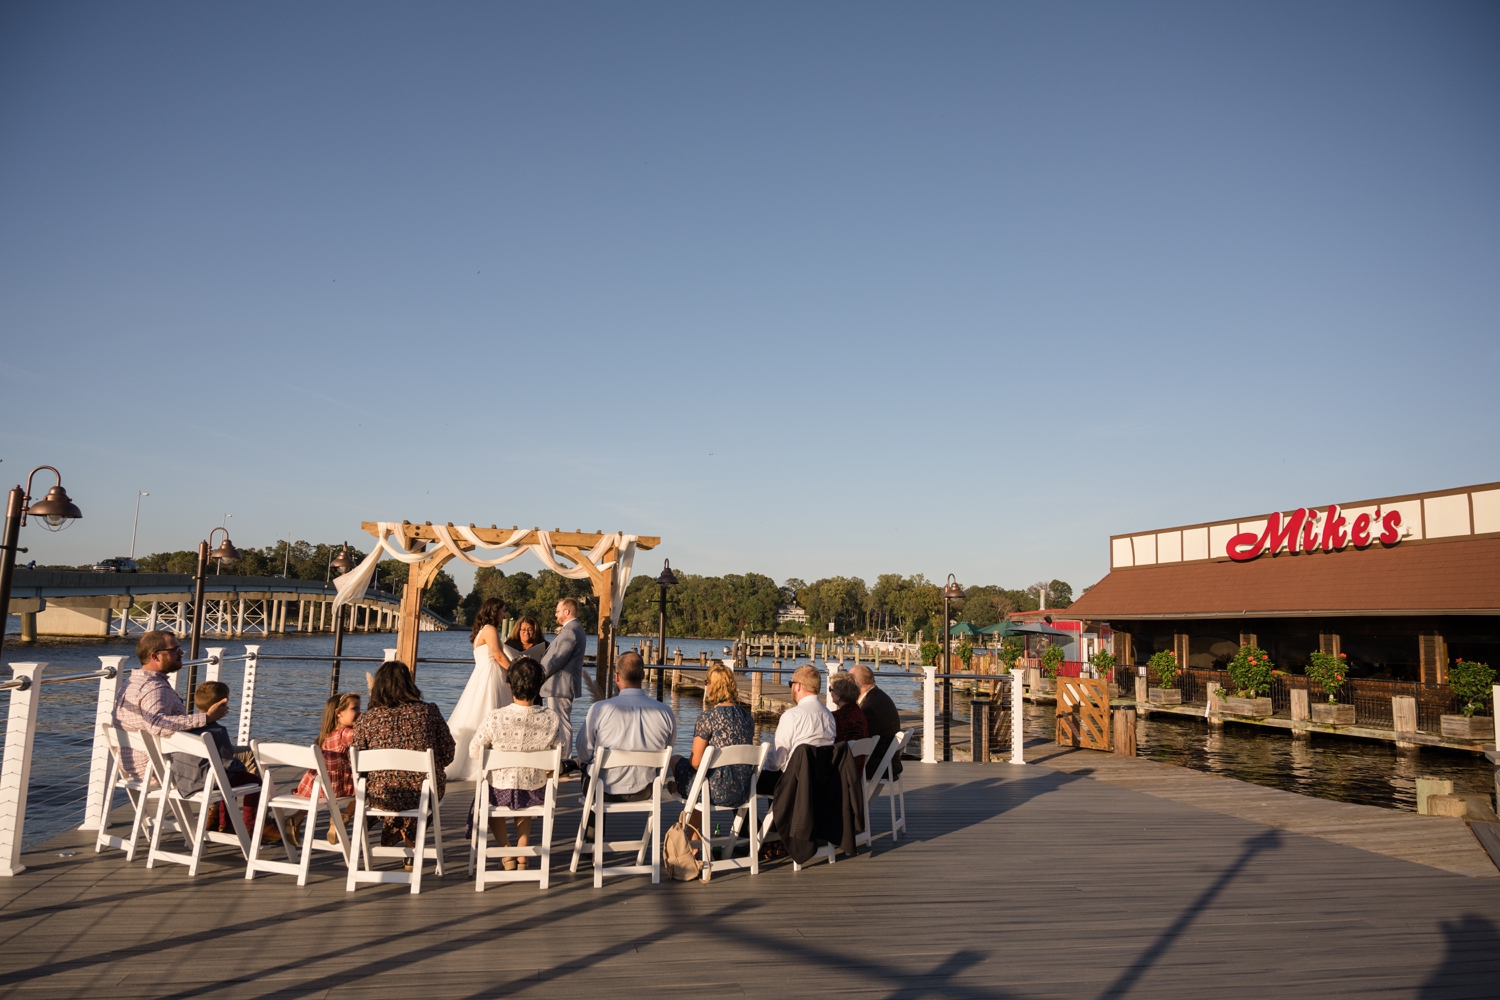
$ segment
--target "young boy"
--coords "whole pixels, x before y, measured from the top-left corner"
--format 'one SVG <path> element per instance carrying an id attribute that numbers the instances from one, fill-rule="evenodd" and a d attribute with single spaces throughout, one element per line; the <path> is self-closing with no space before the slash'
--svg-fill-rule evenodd
<path id="1" fill-rule="evenodd" d="M 258 784 L 260 779 L 250 772 L 237 755 L 247 752 L 249 748 L 234 745 L 225 727 L 216 721 L 203 727 L 185 731 L 190 734 L 211 734 L 231 786 Z M 175 788 L 181 795 L 188 796 L 201 792 L 206 783 L 210 764 L 206 759 L 181 753 L 167 754 Z M 207 681 L 200 684 L 194 692 L 194 702 L 200 711 L 228 698 L 230 693 L 228 685 L 218 681 Z M 254 825 L 259 795 L 250 795 L 243 800 L 243 817 L 247 830 Z M 211 828 L 227 831 L 233 829 L 224 805 L 220 803 L 210 822 Z M 280 838 L 274 827 L 268 827 L 263 836 L 263 842 L 277 842 Z"/>

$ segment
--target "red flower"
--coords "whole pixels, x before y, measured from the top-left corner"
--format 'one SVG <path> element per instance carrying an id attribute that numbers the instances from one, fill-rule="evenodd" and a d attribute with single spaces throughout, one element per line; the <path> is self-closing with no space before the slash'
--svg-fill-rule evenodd
<path id="1" fill-rule="evenodd" d="M 1339 654 L 1340 658 L 1347 658 L 1347 654 L 1341 653 Z"/>

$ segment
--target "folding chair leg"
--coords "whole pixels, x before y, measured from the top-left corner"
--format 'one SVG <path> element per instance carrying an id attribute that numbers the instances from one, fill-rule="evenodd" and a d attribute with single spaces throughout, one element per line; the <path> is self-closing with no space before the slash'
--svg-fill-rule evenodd
<path id="1" fill-rule="evenodd" d="M 433 790 L 430 800 L 432 823 L 435 845 L 435 875 L 440 878 L 445 876 L 445 851 L 443 841 L 441 814 L 441 801 L 437 795 L 436 790 Z"/>
<path id="2" fill-rule="evenodd" d="M 420 798 L 419 811 L 414 848 L 413 865 L 411 880 L 411 894 L 419 894 L 425 858 L 428 807 L 429 803 L 428 798 L 429 792 L 424 788 Z"/>
<path id="3" fill-rule="evenodd" d="M 585 843 L 585 835 L 592 808 L 592 794 L 582 796 L 582 809 L 575 841 L 574 853 L 569 868 L 570 873 L 576 874 L 579 862 Z"/>
<path id="4" fill-rule="evenodd" d="M 545 890 L 549 885 L 551 852 L 551 844 L 553 833 L 553 811 L 549 810 L 543 817 L 543 837 L 539 852 L 539 862 L 541 867 L 539 888 Z"/>
<path id="5" fill-rule="evenodd" d="M 485 876 L 487 868 L 488 830 L 488 808 L 480 809 L 476 798 L 473 838 L 471 838 L 470 869 L 471 876 L 477 871 L 475 890 L 481 893 L 485 888 Z"/>
<path id="6" fill-rule="evenodd" d="M 346 881 L 346 891 L 353 892 L 356 886 L 356 878 L 362 858 L 366 869 L 371 868 L 368 841 L 368 824 L 365 820 L 365 806 L 363 795 L 356 799 L 354 825 L 350 835 L 359 842 L 350 844 L 350 852 L 348 860 L 348 871 Z"/>
<path id="7" fill-rule="evenodd" d="M 593 852 L 594 872 L 594 888 L 602 888 L 603 877 L 605 821 L 606 817 L 604 810 L 600 807 L 595 818 L 595 840 Z M 600 790 L 601 805 L 603 794 Z M 603 781 L 598 782 L 602 789 Z"/>
<path id="8" fill-rule="evenodd" d="M 257 811 L 256 821 L 251 837 L 250 851 L 248 856 L 245 876 L 246 880 L 253 880 L 256 873 L 256 863 L 259 859 L 259 853 L 261 845 L 270 795 L 262 795 Z"/>

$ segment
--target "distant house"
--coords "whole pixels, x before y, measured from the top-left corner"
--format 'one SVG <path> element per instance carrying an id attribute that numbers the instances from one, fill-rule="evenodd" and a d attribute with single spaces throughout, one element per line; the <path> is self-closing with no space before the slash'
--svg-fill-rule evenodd
<path id="1" fill-rule="evenodd" d="M 796 604 L 786 604 L 779 608 L 776 617 L 777 623 L 793 622 L 800 625 L 805 625 L 809 619 L 806 611 Z"/>

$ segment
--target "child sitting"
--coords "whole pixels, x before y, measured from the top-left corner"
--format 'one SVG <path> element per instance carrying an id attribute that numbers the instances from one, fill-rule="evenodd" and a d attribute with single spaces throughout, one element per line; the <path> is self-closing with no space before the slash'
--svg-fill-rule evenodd
<path id="1" fill-rule="evenodd" d="M 352 797 L 354 793 L 353 777 L 348 751 L 354 737 L 354 725 L 360 713 L 360 697 L 357 693 L 335 694 L 327 699 L 317 741 L 323 755 L 325 767 L 335 798 Z M 309 769 L 302 778 L 296 792 L 298 796 L 313 796 L 317 781 L 317 771 Z M 331 843 L 338 843 L 337 829 L 330 816 L 327 840 Z M 343 817 L 346 823 L 353 816 L 354 803 L 350 802 L 343 810 Z"/>
<path id="2" fill-rule="evenodd" d="M 559 743 L 561 724 L 557 714 L 537 702 L 543 678 L 541 666 L 533 659 L 523 658 L 516 661 L 506 673 L 514 702 L 491 712 L 470 742 L 469 757 L 480 758 L 486 747 L 508 751 L 529 751 L 550 749 Z M 490 800 L 492 805 L 515 809 L 531 808 L 545 804 L 545 787 L 549 772 L 534 768 L 503 768 L 490 773 Z M 510 847 L 505 818 L 497 817 L 490 821 L 490 830 L 501 846 Z M 516 817 L 517 847 L 528 846 L 532 817 Z M 527 869 L 527 858 L 501 858 L 504 870 Z"/>
<path id="3" fill-rule="evenodd" d="M 230 786 L 257 785 L 259 780 L 238 757 L 250 749 L 233 744 L 225 727 L 216 721 L 203 727 L 185 731 L 191 734 L 211 734 Z M 167 755 L 175 788 L 183 797 L 200 793 L 206 784 L 210 765 L 207 759 L 183 753 L 171 753 Z M 228 698 L 230 693 L 228 685 L 218 681 L 207 681 L 198 685 L 194 693 L 194 703 L 199 711 L 206 711 L 215 704 Z M 247 829 L 253 825 L 259 795 L 251 795 L 244 798 L 242 814 Z M 225 805 L 221 802 L 211 823 L 214 829 L 224 831 L 233 829 Z M 279 842 L 279 835 L 272 829 L 264 839 L 270 842 Z"/>

